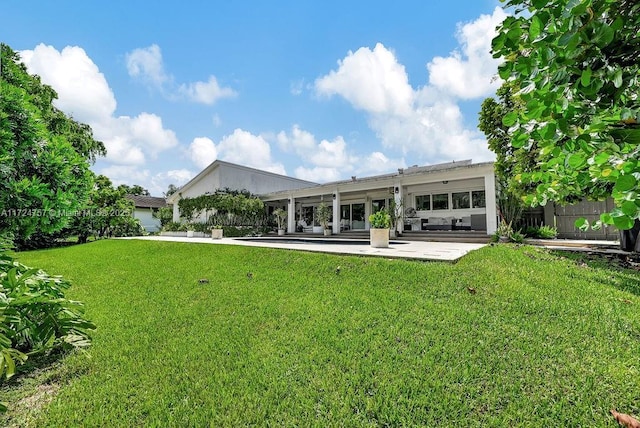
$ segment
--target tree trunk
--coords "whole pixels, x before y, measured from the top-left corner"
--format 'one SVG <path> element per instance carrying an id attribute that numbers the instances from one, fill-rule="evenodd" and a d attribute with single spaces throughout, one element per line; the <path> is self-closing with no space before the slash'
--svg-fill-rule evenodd
<path id="1" fill-rule="evenodd" d="M 638 237 L 640 230 L 640 220 L 636 219 L 633 228 L 626 230 L 620 230 L 620 246 L 621 250 L 629 252 L 635 251 L 636 252 L 640 252 L 640 240 Z"/>

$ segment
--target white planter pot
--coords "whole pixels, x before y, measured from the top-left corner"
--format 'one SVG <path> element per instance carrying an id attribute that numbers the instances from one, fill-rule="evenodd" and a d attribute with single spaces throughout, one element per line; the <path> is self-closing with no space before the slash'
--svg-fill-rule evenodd
<path id="1" fill-rule="evenodd" d="M 283 229 L 278 229 L 278 236 L 284 236 L 285 234 L 285 230 Z"/>
<path id="2" fill-rule="evenodd" d="M 332 229 L 330 228 L 325 228 L 324 231 L 324 236 L 331 236 L 332 234 Z"/>
<path id="3" fill-rule="evenodd" d="M 372 228 L 370 231 L 370 243 L 371 247 L 376 248 L 389 248 L 389 228 L 381 229 L 376 229 Z"/>
<path id="4" fill-rule="evenodd" d="M 313 230 L 312 228 L 313 233 L 323 233 L 323 227 L 321 226 L 313 226 Z"/>
<path id="5" fill-rule="evenodd" d="M 212 239 L 222 239 L 223 235 L 223 229 L 212 229 L 211 234 Z"/>
<path id="6" fill-rule="evenodd" d="M 193 238 L 194 236 L 194 231 L 187 231 L 186 234 L 187 238 Z"/>

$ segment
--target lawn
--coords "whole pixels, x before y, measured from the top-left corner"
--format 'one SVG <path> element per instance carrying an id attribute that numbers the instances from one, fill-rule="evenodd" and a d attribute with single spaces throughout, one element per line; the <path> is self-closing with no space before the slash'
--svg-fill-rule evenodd
<path id="1" fill-rule="evenodd" d="M 72 354 L 1 387 L 0 391 L 12 408 L 0 424 L 43 426 L 410 426 L 616 426 L 609 409 L 640 415 L 640 280 L 636 272 L 591 265 L 532 247 L 502 245 L 476 250 L 455 264 L 380 259 L 234 246 L 111 240 L 64 248 L 19 254 L 20 261 L 66 277 L 74 283 L 67 296 L 86 302 L 87 316 L 99 326 L 88 353 Z"/>

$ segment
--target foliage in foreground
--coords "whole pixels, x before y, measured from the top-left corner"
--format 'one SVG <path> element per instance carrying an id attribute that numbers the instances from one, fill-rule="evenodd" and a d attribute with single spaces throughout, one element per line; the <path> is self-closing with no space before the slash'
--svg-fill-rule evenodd
<path id="1" fill-rule="evenodd" d="M 91 360 L 75 354 L 64 360 L 68 372 L 78 374 L 61 385 L 57 397 L 31 420 L 33 426 L 444 426 L 616 426 L 609 409 L 639 415 L 637 350 L 640 338 L 640 281 L 636 272 L 592 265 L 583 258 L 574 261 L 537 248 L 501 244 L 470 253 L 456 264 L 417 262 L 232 246 L 110 240 L 79 246 L 21 254 L 22 260 L 65 274 L 74 280 L 73 297 L 87 302 L 91 318 L 101 327 L 95 334 Z M 29 424 L 13 419 L 9 422 L 23 426 Z"/>
<path id="2" fill-rule="evenodd" d="M 14 234 L 16 241 L 25 240 L 35 233 L 44 234 L 56 233 L 69 224 L 70 218 L 69 213 L 80 209 L 86 201 L 93 182 L 89 166 L 97 157 L 107 154 L 103 144 L 95 140 L 90 126 L 75 121 L 52 104 L 58 95 L 51 87 L 42 84 L 39 77 L 28 74 L 25 65 L 21 63 L 19 55 L 6 45 L 0 42 L 0 165 L 0 232 Z"/>
<path id="3" fill-rule="evenodd" d="M 640 216 L 640 193 L 638 187 L 640 175 L 640 100 L 637 93 L 640 82 L 640 39 L 637 32 L 640 27 L 640 3 L 635 0 L 502 0 L 505 5 L 515 9 L 516 14 L 505 19 L 492 43 L 493 56 L 505 58 L 499 69 L 499 75 L 519 89 L 518 96 L 523 105 L 505 114 L 502 120 L 510 138 L 508 151 L 537 154 L 535 168 L 524 167 L 516 177 L 522 188 L 529 189 L 526 202 L 531 205 L 543 205 L 548 201 L 570 202 L 578 198 L 602 199 L 612 196 L 617 207 L 610 213 L 604 213 L 593 226 L 614 225 L 619 229 L 630 229 Z M 590 226 L 583 218 L 577 225 L 584 229 Z"/>
<path id="4" fill-rule="evenodd" d="M 8 253 L 4 245 L 0 249 L 0 387 L 8 379 L 15 375 L 19 365 L 24 364 L 29 356 L 40 355 L 53 351 L 87 347 L 91 341 L 89 331 L 95 329 L 95 325 L 83 317 L 84 310 L 82 303 L 64 298 L 64 292 L 71 284 L 59 276 L 51 276 L 38 268 L 30 268 L 18 262 Z M 6 405 L 0 403 L 0 411 L 6 410 Z"/>

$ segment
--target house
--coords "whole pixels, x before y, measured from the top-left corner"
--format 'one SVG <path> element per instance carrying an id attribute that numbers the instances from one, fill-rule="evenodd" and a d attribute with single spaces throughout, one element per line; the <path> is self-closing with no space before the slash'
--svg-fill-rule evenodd
<path id="1" fill-rule="evenodd" d="M 333 233 L 369 229 L 368 215 L 390 205 L 392 201 L 403 208 L 404 214 L 403 224 L 397 225 L 400 230 L 479 230 L 491 234 L 497 229 L 497 221 L 494 171 L 492 162 L 474 164 L 469 160 L 426 166 L 414 166 L 389 174 L 358 178 L 322 184 L 310 182 L 217 160 L 168 198 L 167 202 L 174 206 L 173 221 L 180 221 L 178 201 L 182 198 L 199 196 L 222 188 L 245 189 L 259 196 L 271 210 L 280 206 L 288 211 L 288 232 L 311 230 L 313 226 L 319 226 L 316 216 L 316 208 L 322 202 L 331 204 L 333 213 Z"/>
<path id="2" fill-rule="evenodd" d="M 167 199 L 168 203 L 173 205 L 173 221 L 180 221 L 180 216 L 178 203 L 181 198 L 191 198 L 214 192 L 218 189 L 246 190 L 255 195 L 267 194 L 272 192 L 289 190 L 318 185 L 316 183 L 256 169 L 223 161 L 217 159 Z"/>
<path id="3" fill-rule="evenodd" d="M 160 230 L 160 219 L 153 217 L 153 212 L 158 210 L 160 208 L 168 206 L 165 198 L 161 197 L 146 196 L 140 195 L 126 195 L 126 198 L 132 200 L 134 203 L 134 211 L 133 216 L 140 221 L 141 224 L 147 232 L 156 232 Z"/>
<path id="4" fill-rule="evenodd" d="M 497 227 L 495 176 L 492 162 L 473 164 L 470 159 L 428 166 L 414 166 L 389 174 L 359 178 L 354 176 L 347 180 L 261 194 L 261 198 L 267 205 L 282 207 L 288 209 L 288 232 L 300 231 L 301 224 L 306 227 L 318 225 L 315 209 L 322 201 L 331 205 L 333 213 L 332 227 L 333 235 L 349 231 L 369 229 L 369 215 L 380 209 L 391 206 L 392 201 L 403 210 L 403 222 L 397 226 L 399 230 L 423 231 L 436 230 L 468 230 L 483 231 L 488 234 L 494 233 Z"/>

